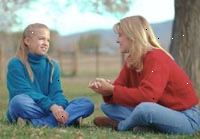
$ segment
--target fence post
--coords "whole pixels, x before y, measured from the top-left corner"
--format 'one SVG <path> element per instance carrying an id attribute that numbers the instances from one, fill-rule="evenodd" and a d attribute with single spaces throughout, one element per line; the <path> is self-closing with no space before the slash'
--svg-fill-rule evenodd
<path id="1" fill-rule="evenodd" d="M 74 45 L 73 59 L 72 62 L 72 76 L 76 76 L 78 71 L 78 63 L 79 51 L 79 47 L 76 45 Z"/>
<path id="2" fill-rule="evenodd" d="M 99 48 L 99 44 L 96 44 L 95 50 L 96 62 L 96 77 L 99 77 L 99 54 L 100 56 Z"/>
<path id="3" fill-rule="evenodd" d="M 3 67 L 4 69 L 3 62 L 3 46 L 0 46 L 0 66 L 1 64 L 0 73 L 0 80 L 4 79 L 3 78 Z"/>

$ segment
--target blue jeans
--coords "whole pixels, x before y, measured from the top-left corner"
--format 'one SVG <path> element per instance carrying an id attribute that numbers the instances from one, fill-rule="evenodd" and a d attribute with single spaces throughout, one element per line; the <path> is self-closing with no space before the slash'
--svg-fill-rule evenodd
<path id="1" fill-rule="evenodd" d="M 158 104 L 150 102 L 143 102 L 133 108 L 123 107 L 125 106 L 106 104 L 102 104 L 101 107 L 102 111 L 110 118 L 119 122 L 118 127 L 117 127 L 119 131 L 123 131 L 128 130 L 137 126 L 141 126 L 144 127 L 144 126 L 153 128 L 165 133 L 178 134 L 192 134 L 200 130 L 200 110 L 196 106 L 184 111 L 176 111 Z"/>
<path id="2" fill-rule="evenodd" d="M 31 99 L 28 95 L 22 94 L 18 95 L 16 95 L 16 96 L 12 98 L 9 104 L 8 109 L 7 116 L 10 122 L 16 122 L 17 118 L 20 117 L 29 121 L 35 126 L 41 126 L 56 127 L 59 125 L 58 124 L 52 113 L 46 113 L 34 102 L 32 98 Z M 89 99 L 85 97 L 80 97 L 82 98 L 77 98 L 71 101 L 65 110 L 69 114 L 69 118 L 65 125 L 68 126 L 72 125 L 77 119 L 81 117 L 83 118 L 87 117 L 93 113 L 94 109 L 94 105 Z"/>

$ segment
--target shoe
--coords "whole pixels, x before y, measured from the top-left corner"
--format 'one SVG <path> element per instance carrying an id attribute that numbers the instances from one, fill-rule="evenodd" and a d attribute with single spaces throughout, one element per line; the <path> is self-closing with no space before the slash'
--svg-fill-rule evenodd
<path id="1" fill-rule="evenodd" d="M 113 120 L 110 118 L 103 116 L 100 116 L 96 117 L 93 121 L 96 126 L 101 127 L 109 127 L 115 130 L 117 130 L 117 128 L 118 122 L 114 120 Z"/>
<path id="2" fill-rule="evenodd" d="M 83 120 L 83 118 L 81 117 L 79 118 L 75 121 L 73 125 L 76 127 L 81 127 Z"/>
<path id="3" fill-rule="evenodd" d="M 17 124 L 19 127 L 23 127 L 27 124 L 26 121 L 27 120 L 22 119 L 24 118 L 18 117 L 17 120 Z"/>
<path id="4" fill-rule="evenodd" d="M 57 126 L 60 128 L 65 128 L 66 127 L 65 124 L 59 123 L 58 121 Z M 45 126 L 46 126 L 46 125 L 45 124 Z"/>

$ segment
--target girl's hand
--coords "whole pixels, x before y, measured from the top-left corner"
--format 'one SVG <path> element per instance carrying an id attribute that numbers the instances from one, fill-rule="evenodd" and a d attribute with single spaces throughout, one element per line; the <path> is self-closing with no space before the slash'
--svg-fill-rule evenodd
<path id="1" fill-rule="evenodd" d="M 62 106 L 59 106 L 55 104 L 53 104 L 50 108 L 51 112 L 52 110 L 53 115 L 57 121 L 61 124 L 63 124 L 67 122 L 69 116 L 67 112 L 65 111 L 64 110 Z"/>

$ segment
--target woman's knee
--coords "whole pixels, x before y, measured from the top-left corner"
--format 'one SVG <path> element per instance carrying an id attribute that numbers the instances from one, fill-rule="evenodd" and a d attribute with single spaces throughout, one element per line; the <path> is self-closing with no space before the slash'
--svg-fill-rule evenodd
<path id="1" fill-rule="evenodd" d="M 142 122 L 146 124 L 150 124 L 150 125 L 156 122 L 157 123 L 159 119 L 162 119 L 163 115 L 162 117 L 161 111 L 166 108 L 156 103 L 150 102 L 144 102 L 142 103 L 141 103 L 135 107 L 134 112 L 135 114 L 138 118 L 139 119 L 142 121 L 144 121 Z"/>
<path id="2" fill-rule="evenodd" d="M 114 109 L 112 108 L 117 109 L 115 108 L 114 107 L 112 104 L 102 103 L 101 105 L 101 109 L 107 116 L 111 111 L 112 110 Z"/>
<path id="3" fill-rule="evenodd" d="M 106 113 L 108 109 L 108 104 L 104 103 L 102 103 L 100 107 L 103 112 Z"/>
<path id="4" fill-rule="evenodd" d="M 156 111 L 155 108 L 157 104 L 158 106 L 158 104 L 151 102 L 143 102 L 139 104 L 135 107 L 134 111 L 136 114 L 137 115 L 144 120 L 150 121 L 147 119 L 152 119 L 154 115 L 155 113 L 156 115 Z"/>
<path id="5" fill-rule="evenodd" d="M 157 105 L 159 105 L 153 102 L 143 102 L 139 104 L 135 107 L 135 110 L 139 110 L 144 111 L 152 110 L 152 108 L 153 108 Z"/>

